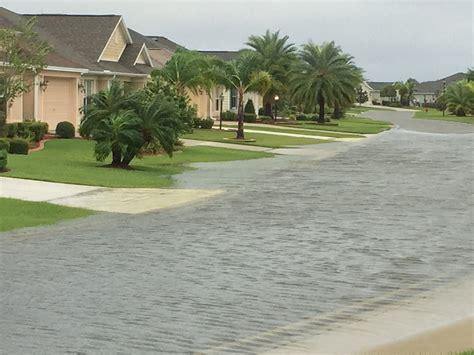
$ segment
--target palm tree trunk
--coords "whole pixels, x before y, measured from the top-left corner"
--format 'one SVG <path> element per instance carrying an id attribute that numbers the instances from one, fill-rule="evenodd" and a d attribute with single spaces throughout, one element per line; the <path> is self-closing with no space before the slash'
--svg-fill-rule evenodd
<path id="1" fill-rule="evenodd" d="M 318 99 L 319 108 L 319 112 L 318 123 L 325 123 L 325 101 L 323 96 L 321 95 L 323 94 L 319 94 Z"/>
<path id="2" fill-rule="evenodd" d="M 264 115 L 273 118 L 272 105 L 272 96 L 267 94 L 268 95 L 265 95 L 263 99 L 264 111 Z"/>
<path id="3" fill-rule="evenodd" d="M 122 158 L 121 153 L 121 148 L 116 145 L 115 144 L 112 148 L 112 161 L 111 166 L 116 167 L 117 167 L 121 166 L 121 162 Z"/>
<path id="4" fill-rule="evenodd" d="M 244 120 L 243 99 L 244 93 L 240 90 L 239 89 L 239 94 L 238 113 L 238 126 L 236 139 L 244 139 Z"/>
<path id="5" fill-rule="evenodd" d="M 7 100 L 0 98 L 0 137 L 6 137 L 7 135 L 7 128 L 6 124 L 7 116 L 7 111 L 8 107 Z"/>

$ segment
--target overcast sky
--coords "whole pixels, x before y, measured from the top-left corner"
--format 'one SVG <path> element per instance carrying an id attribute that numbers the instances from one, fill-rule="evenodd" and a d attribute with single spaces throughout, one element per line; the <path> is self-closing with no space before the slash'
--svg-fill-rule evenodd
<path id="1" fill-rule="evenodd" d="M 299 45 L 311 39 L 318 43 L 333 40 L 346 52 L 353 55 L 357 64 L 363 68 L 367 79 L 377 81 L 394 81 L 413 77 L 420 81 L 438 79 L 474 66 L 473 57 L 474 8 L 472 0 L 418 1 L 389 1 L 385 0 L 373 1 L 346 0 L 342 1 L 258 1 L 224 0 L 216 1 L 198 0 L 192 1 L 126 0 L 0 0 L 1 5 L 19 13 L 118 14 L 124 15 L 127 26 L 147 35 L 162 35 L 190 49 L 225 50 L 241 49 L 250 34 L 264 34 L 266 29 L 277 30 L 290 36 L 291 41 Z"/>

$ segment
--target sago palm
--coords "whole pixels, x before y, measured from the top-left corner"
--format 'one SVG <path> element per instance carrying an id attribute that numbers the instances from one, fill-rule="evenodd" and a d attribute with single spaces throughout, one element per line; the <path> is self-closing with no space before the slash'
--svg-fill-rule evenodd
<path id="1" fill-rule="evenodd" d="M 250 36 L 246 44 L 256 52 L 259 63 L 260 69 L 268 72 L 271 76 L 271 84 L 263 99 L 263 103 L 265 111 L 265 115 L 272 116 L 272 106 L 275 94 L 282 95 L 287 91 L 287 83 L 289 76 L 289 71 L 292 64 L 296 59 L 296 46 L 292 43 L 288 43 L 289 36 L 281 36 L 279 31 L 271 33 L 268 29 L 265 34 L 261 36 Z"/>
<path id="2" fill-rule="evenodd" d="M 237 139 L 244 139 L 244 94 L 251 92 L 256 92 L 264 95 L 271 84 L 271 77 L 269 73 L 258 69 L 259 60 L 254 52 L 242 52 L 237 59 L 227 62 L 220 62 L 216 65 L 213 76 L 216 81 L 228 89 L 235 89 L 238 97 L 238 120 Z"/>
<path id="3" fill-rule="evenodd" d="M 445 95 L 444 95 L 448 110 L 457 116 L 465 116 L 470 113 L 474 112 L 474 84 L 463 80 L 451 84 L 447 87 Z"/>
<path id="4" fill-rule="evenodd" d="M 359 87 L 362 81 L 362 70 L 353 63 L 353 57 L 342 52 L 340 47 L 336 46 L 334 42 L 324 43 L 320 46 L 311 42 L 305 44 L 299 54 L 300 60 L 294 67 L 290 81 L 290 85 L 294 101 L 303 105 L 314 108 L 319 105 L 319 113 L 318 122 L 325 123 L 325 109 L 327 105 L 346 105 L 354 102 L 356 88 Z"/>

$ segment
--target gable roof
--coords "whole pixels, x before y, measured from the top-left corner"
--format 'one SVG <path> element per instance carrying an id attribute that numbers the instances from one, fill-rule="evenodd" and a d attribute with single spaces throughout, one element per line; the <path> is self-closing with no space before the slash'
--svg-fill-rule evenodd
<path id="1" fill-rule="evenodd" d="M 110 74 L 109 72 L 146 76 L 154 69 L 150 66 L 145 64 L 135 64 L 136 59 L 144 45 L 154 44 L 149 39 L 135 31 L 127 29 L 126 34 L 128 43 L 118 62 L 98 61 L 101 54 L 115 29 L 123 23 L 122 17 L 117 15 L 66 15 L 58 14 L 20 15 L 0 7 L 0 27 L 14 28 L 34 16 L 37 20 L 35 30 L 41 39 L 46 41 L 53 49 L 46 59 L 47 66 L 77 68 L 96 73 Z"/>
<path id="2" fill-rule="evenodd" d="M 169 39 L 163 36 L 146 36 L 153 44 L 154 45 L 149 44 L 148 48 L 153 49 L 165 49 L 174 53 L 177 49 L 183 49 L 184 47 Z"/>
<path id="3" fill-rule="evenodd" d="M 221 59 L 225 61 L 230 61 L 235 59 L 239 56 L 240 52 L 241 51 L 218 51 L 206 50 L 202 50 L 198 52 L 205 55 L 214 56 Z"/>
<path id="4" fill-rule="evenodd" d="M 368 85 L 373 89 L 377 91 L 381 90 L 386 86 L 391 85 L 394 83 L 392 82 L 383 82 L 367 81 Z"/>
<path id="5" fill-rule="evenodd" d="M 444 81 L 446 86 L 454 82 L 462 80 L 465 78 L 465 74 L 461 72 L 457 73 L 441 79 L 433 81 L 428 81 L 420 83 L 416 86 L 415 92 L 418 93 L 433 93 L 433 94 L 441 92 L 443 88 L 443 83 Z"/>

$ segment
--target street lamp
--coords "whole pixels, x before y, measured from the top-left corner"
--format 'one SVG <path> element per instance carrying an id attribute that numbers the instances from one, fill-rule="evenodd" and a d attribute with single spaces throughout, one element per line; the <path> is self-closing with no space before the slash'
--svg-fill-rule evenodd
<path id="1" fill-rule="evenodd" d="M 274 96 L 275 104 L 275 122 L 277 121 L 278 107 L 279 96 L 277 95 Z"/>
<path id="2" fill-rule="evenodd" d="M 222 111 L 223 113 L 223 107 L 224 95 L 222 92 L 220 96 L 219 95 L 220 106 L 219 104 L 220 112 L 220 122 L 219 127 L 221 131 L 222 129 L 222 120 L 223 116 Z"/>

